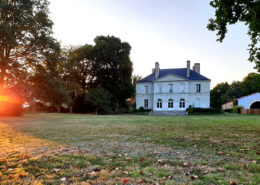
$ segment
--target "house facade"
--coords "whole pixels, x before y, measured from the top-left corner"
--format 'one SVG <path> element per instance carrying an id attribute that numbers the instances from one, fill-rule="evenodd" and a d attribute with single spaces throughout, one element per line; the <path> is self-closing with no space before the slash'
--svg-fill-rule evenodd
<path id="1" fill-rule="evenodd" d="M 183 111 L 187 108 L 191 106 L 191 107 L 210 108 L 210 81 L 211 80 L 200 74 L 200 64 L 195 62 L 193 69 L 194 70 L 190 69 L 190 61 L 187 61 L 187 68 L 164 69 L 160 69 L 158 61 L 155 64 L 155 68 L 153 69 L 151 74 L 142 79 L 137 82 L 136 89 L 136 108 L 144 107 L 146 109 L 151 109 L 154 111 Z"/>

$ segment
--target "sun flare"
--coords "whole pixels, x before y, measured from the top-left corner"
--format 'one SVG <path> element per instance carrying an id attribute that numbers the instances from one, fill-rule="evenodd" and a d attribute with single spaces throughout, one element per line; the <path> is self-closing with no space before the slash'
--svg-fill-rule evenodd
<path id="1" fill-rule="evenodd" d="M 22 111 L 22 106 L 21 108 L 22 102 L 22 101 L 20 97 L 16 95 L 16 93 L 10 90 L 6 90 L 4 91 L 0 91 L 0 114 L 1 116 L 12 115 L 21 115 Z"/>

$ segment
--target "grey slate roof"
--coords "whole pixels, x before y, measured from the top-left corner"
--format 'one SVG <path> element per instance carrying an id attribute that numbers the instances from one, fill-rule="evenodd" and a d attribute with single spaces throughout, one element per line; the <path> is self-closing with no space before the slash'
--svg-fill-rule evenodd
<path id="1" fill-rule="evenodd" d="M 206 77 L 192 70 L 190 70 L 190 76 L 191 77 L 187 78 L 187 68 L 177 68 L 173 69 L 160 69 L 159 74 L 159 78 L 163 77 L 167 75 L 172 74 L 177 76 L 182 77 L 189 80 L 211 80 Z M 155 74 L 153 73 L 149 75 L 138 81 L 137 83 L 144 82 L 151 82 L 155 80 Z"/>

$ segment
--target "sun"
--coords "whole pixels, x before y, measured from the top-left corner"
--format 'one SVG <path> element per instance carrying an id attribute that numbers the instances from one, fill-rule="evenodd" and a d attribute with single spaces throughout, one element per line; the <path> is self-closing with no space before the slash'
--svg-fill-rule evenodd
<path id="1" fill-rule="evenodd" d="M 16 93 L 10 90 L 0 91 L 0 113 L 1 117 L 3 115 L 21 115 L 22 109 L 22 102 L 20 97 L 16 95 Z"/>
<path id="2" fill-rule="evenodd" d="M 15 97 L 15 96 L 1 95 L 0 96 L 0 102 L 6 102 L 19 104 L 20 102 L 19 98 Z"/>

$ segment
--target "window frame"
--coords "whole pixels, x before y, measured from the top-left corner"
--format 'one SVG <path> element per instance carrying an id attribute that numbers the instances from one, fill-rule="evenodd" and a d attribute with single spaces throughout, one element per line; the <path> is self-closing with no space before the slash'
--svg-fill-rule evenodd
<path id="1" fill-rule="evenodd" d="M 169 99 L 168 102 L 168 108 L 173 108 L 174 107 L 174 103 L 173 99 Z"/>
<path id="2" fill-rule="evenodd" d="M 201 84 L 196 84 L 196 91 L 197 93 L 201 93 Z"/>
<path id="3" fill-rule="evenodd" d="M 162 108 L 162 99 L 157 99 L 157 108 Z"/>
<path id="4" fill-rule="evenodd" d="M 149 103 L 148 99 L 144 99 L 144 108 L 148 108 L 149 107 Z"/>
<path id="5" fill-rule="evenodd" d="M 181 98 L 179 104 L 180 109 L 181 108 L 185 108 L 185 99 L 183 98 Z"/>

